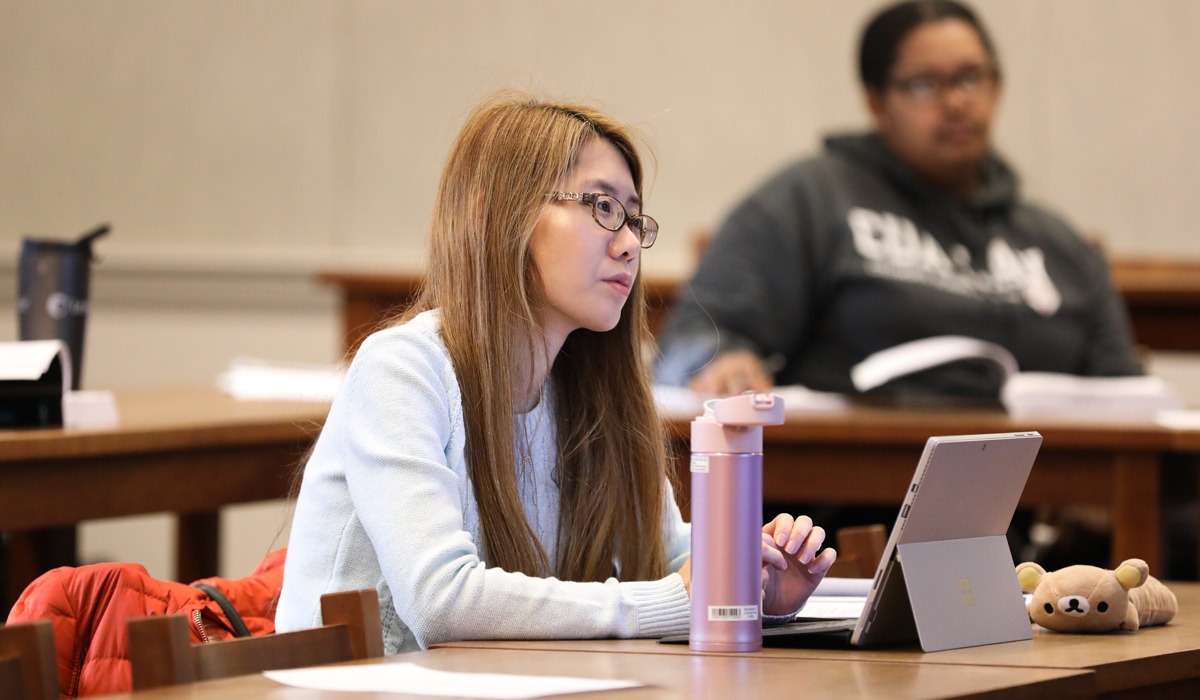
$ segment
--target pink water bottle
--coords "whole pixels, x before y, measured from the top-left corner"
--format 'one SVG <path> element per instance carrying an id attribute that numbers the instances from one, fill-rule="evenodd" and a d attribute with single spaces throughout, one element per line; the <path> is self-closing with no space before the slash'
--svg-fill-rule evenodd
<path id="1" fill-rule="evenodd" d="M 762 426 L 784 423 L 784 401 L 774 394 L 749 394 L 706 402 L 704 414 L 691 423 L 691 571 L 690 650 L 716 652 L 750 652 L 762 649 L 761 592 L 762 470 Z"/>

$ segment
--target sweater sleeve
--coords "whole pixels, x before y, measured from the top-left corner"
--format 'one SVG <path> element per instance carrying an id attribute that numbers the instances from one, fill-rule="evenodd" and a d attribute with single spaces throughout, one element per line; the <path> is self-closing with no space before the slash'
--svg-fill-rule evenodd
<path id="1" fill-rule="evenodd" d="M 763 358 L 790 355 L 809 323 L 808 256 L 805 239 L 809 232 L 802 178 L 792 169 L 773 178 L 734 210 L 711 241 L 692 279 L 678 290 L 671 320 L 663 339 L 657 369 L 657 381 L 668 384 L 683 385 L 717 355 L 737 350 L 747 350 Z"/>
<path id="2" fill-rule="evenodd" d="M 415 334 L 390 336 L 387 344 L 364 345 L 347 377 L 345 412 L 339 423 L 345 428 L 340 447 L 354 512 L 369 540 L 394 600 L 395 610 L 423 649 L 440 642 L 488 638 L 583 638 L 659 636 L 686 630 L 688 618 L 688 598 L 681 578 L 674 573 L 659 581 L 581 583 L 534 577 L 487 567 L 464 525 L 464 503 L 474 500 L 451 465 L 453 432 L 462 430 L 461 412 L 456 410 L 458 388 L 448 356 L 434 339 Z"/>

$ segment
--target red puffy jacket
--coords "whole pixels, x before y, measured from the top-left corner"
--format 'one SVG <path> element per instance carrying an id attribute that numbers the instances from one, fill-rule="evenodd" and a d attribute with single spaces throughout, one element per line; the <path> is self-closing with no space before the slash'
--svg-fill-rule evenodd
<path id="1" fill-rule="evenodd" d="M 41 575 L 24 590 L 8 616 L 8 625 L 47 618 L 53 621 L 60 686 L 64 698 L 132 691 L 126 620 L 140 616 L 181 613 L 190 617 L 192 642 L 234 638 L 237 633 L 218 603 L 203 591 L 188 584 L 156 580 L 139 564 L 121 563 L 58 568 Z M 251 575 L 240 579 L 208 578 L 195 582 L 212 586 L 227 597 L 253 636 L 273 632 L 275 608 L 282 583 L 285 548 L 267 554 Z"/>

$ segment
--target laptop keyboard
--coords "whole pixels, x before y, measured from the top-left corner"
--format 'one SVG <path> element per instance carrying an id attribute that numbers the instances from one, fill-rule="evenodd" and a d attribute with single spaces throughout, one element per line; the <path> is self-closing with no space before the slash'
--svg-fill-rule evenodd
<path id="1" fill-rule="evenodd" d="M 764 636 L 773 636 L 807 634 L 815 634 L 831 632 L 852 631 L 856 625 L 857 619 L 834 619 L 806 620 L 802 618 L 798 618 L 784 625 L 772 627 L 767 627 L 763 629 Z"/>

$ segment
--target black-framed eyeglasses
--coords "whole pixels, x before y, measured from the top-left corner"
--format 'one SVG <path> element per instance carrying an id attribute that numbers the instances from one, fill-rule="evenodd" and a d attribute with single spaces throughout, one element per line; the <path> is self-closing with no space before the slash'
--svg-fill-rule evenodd
<path id="1" fill-rule="evenodd" d="M 926 104 L 951 91 L 968 98 L 974 98 L 983 94 L 994 86 L 997 75 L 996 69 L 989 66 L 969 66 L 951 74 L 925 73 L 906 78 L 892 79 L 890 86 L 912 102 Z"/>
<path id="2" fill-rule="evenodd" d="M 583 193 L 553 192 L 550 201 L 577 201 L 591 206 L 593 219 L 602 227 L 613 232 L 619 231 L 626 223 L 639 239 L 641 248 L 650 248 L 655 241 L 658 233 L 658 224 L 652 217 L 642 214 L 629 217 L 624 206 L 616 197 L 601 193 Z"/>

